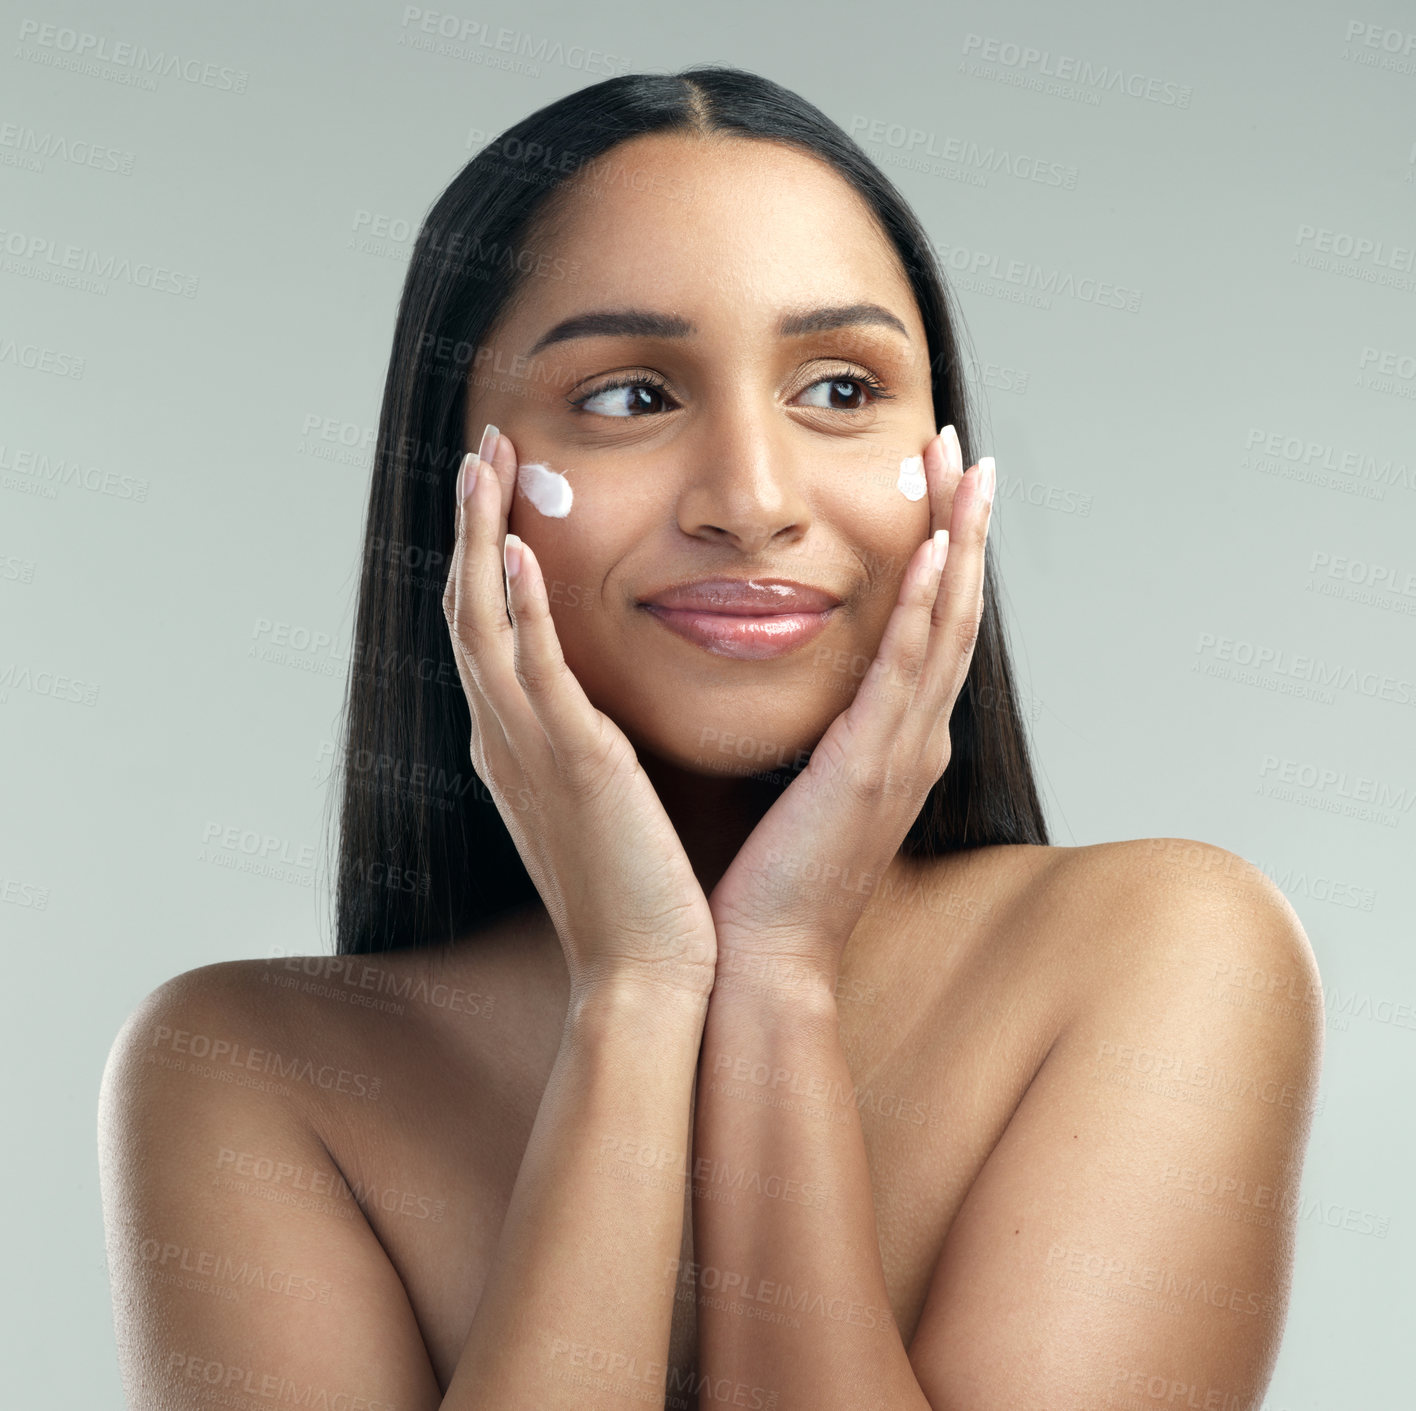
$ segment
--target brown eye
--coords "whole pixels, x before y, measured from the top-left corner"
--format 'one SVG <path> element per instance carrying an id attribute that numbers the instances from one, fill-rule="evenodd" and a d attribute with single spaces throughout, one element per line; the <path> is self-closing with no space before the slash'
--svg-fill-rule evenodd
<path id="1" fill-rule="evenodd" d="M 577 410 L 587 414 L 623 418 L 652 414 L 662 408 L 655 404 L 664 402 L 665 394 L 663 385 L 652 378 L 640 376 L 600 386 L 573 403 Z"/>
<path id="2" fill-rule="evenodd" d="M 825 400 L 812 403 L 835 410 L 858 410 L 859 406 L 852 401 L 863 396 L 861 388 L 855 379 L 829 379 L 813 385 L 807 392 L 812 392 L 819 388 L 827 389 Z M 842 400 L 852 404 L 842 406 Z"/>
<path id="3" fill-rule="evenodd" d="M 859 374 L 852 374 L 823 379 L 813 384 L 801 395 L 816 394 L 807 404 L 830 410 L 853 412 L 863 410 L 872 402 L 892 396 L 877 379 Z M 852 398 L 861 398 L 868 392 L 868 400 L 858 400 L 851 404 Z M 824 396 L 817 389 L 825 389 Z"/>

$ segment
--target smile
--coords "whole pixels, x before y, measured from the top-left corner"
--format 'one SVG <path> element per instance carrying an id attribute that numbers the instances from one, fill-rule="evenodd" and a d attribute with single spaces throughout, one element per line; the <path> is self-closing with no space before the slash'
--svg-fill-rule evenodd
<path id="1" fill-rule="evenodd" d="M 709 611 L 697 608 L 674 608 L 648 603 L 641 605 L 672 633 L 717 655 L 750 660 L 770 659 L 784 655 L 808 643 L 823 631 L 836 609 L 832 607 L 818 611 L 740 615 Z"/>

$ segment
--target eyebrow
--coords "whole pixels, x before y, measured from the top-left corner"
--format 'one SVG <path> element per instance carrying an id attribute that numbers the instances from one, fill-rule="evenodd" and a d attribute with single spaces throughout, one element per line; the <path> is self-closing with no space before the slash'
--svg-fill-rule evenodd
<path id="1" fill-rule="evenodd" d="M 527 356 L 532 356 L 554 343 L 587 337 L 633 337 L 663 339 L 685 338 L 698 332 L 697 326 L 680 315 L 633 309 L 592 311 L 567 318 L 553 326 L 533 345 Z M 777 326 L 778 337 L 791 337 L 856 325 L 876 325 L 896 330 L 908 341 L 910 335 L 904 324 L 895 314 L 875 303 L 860 302 L 848 305 L 825 306 L 783 314 Z"/>

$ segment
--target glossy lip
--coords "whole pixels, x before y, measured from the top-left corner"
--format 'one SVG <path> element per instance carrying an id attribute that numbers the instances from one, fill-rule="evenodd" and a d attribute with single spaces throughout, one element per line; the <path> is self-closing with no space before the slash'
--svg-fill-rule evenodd
<path id="1" fill-rule="evenodd" d="M 685 583 L 660 591 L 638 604 L 674 633 L 714 654 L 748 660 L 772 659 L 801 647 L 823 631 L 841 600 L 827 590 L 785 579 L 737 579 L 717 578 Z"/>
<path id="2" fill-rule="evenodd" d="M 824 612 L 840 604 L 841 598 L 825 589 L 782 578 L 757 578 L 738 579 L 722 577 L 690 581 L 669 587 L 640 599 L 641 605 L 747 617 L 783 614 Z"/>

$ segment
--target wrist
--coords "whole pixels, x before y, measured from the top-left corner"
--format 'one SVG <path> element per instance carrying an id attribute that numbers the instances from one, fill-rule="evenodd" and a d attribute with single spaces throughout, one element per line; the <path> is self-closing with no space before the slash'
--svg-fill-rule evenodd
<path id="1" fill-rule="evenodd" d="M 840 965 L 831 958 L 803 953 L 788 955 L 720 945 L 713 989 L 714 996 L 754 997 L 834 1010 Z"/>
<path id="2" fill-rule="evenodd" d="M 616 971 L 580 978 L 572 983 L 567 1013 L 567 1026 L 588 1030 L 605 1025 L 620 1031 L 644 1025 L 662 1033 L 665 1027 L 701 1031 L 709 1003 L 711 983 L 698 976 L 675 976 L 665 973 Z"/>

